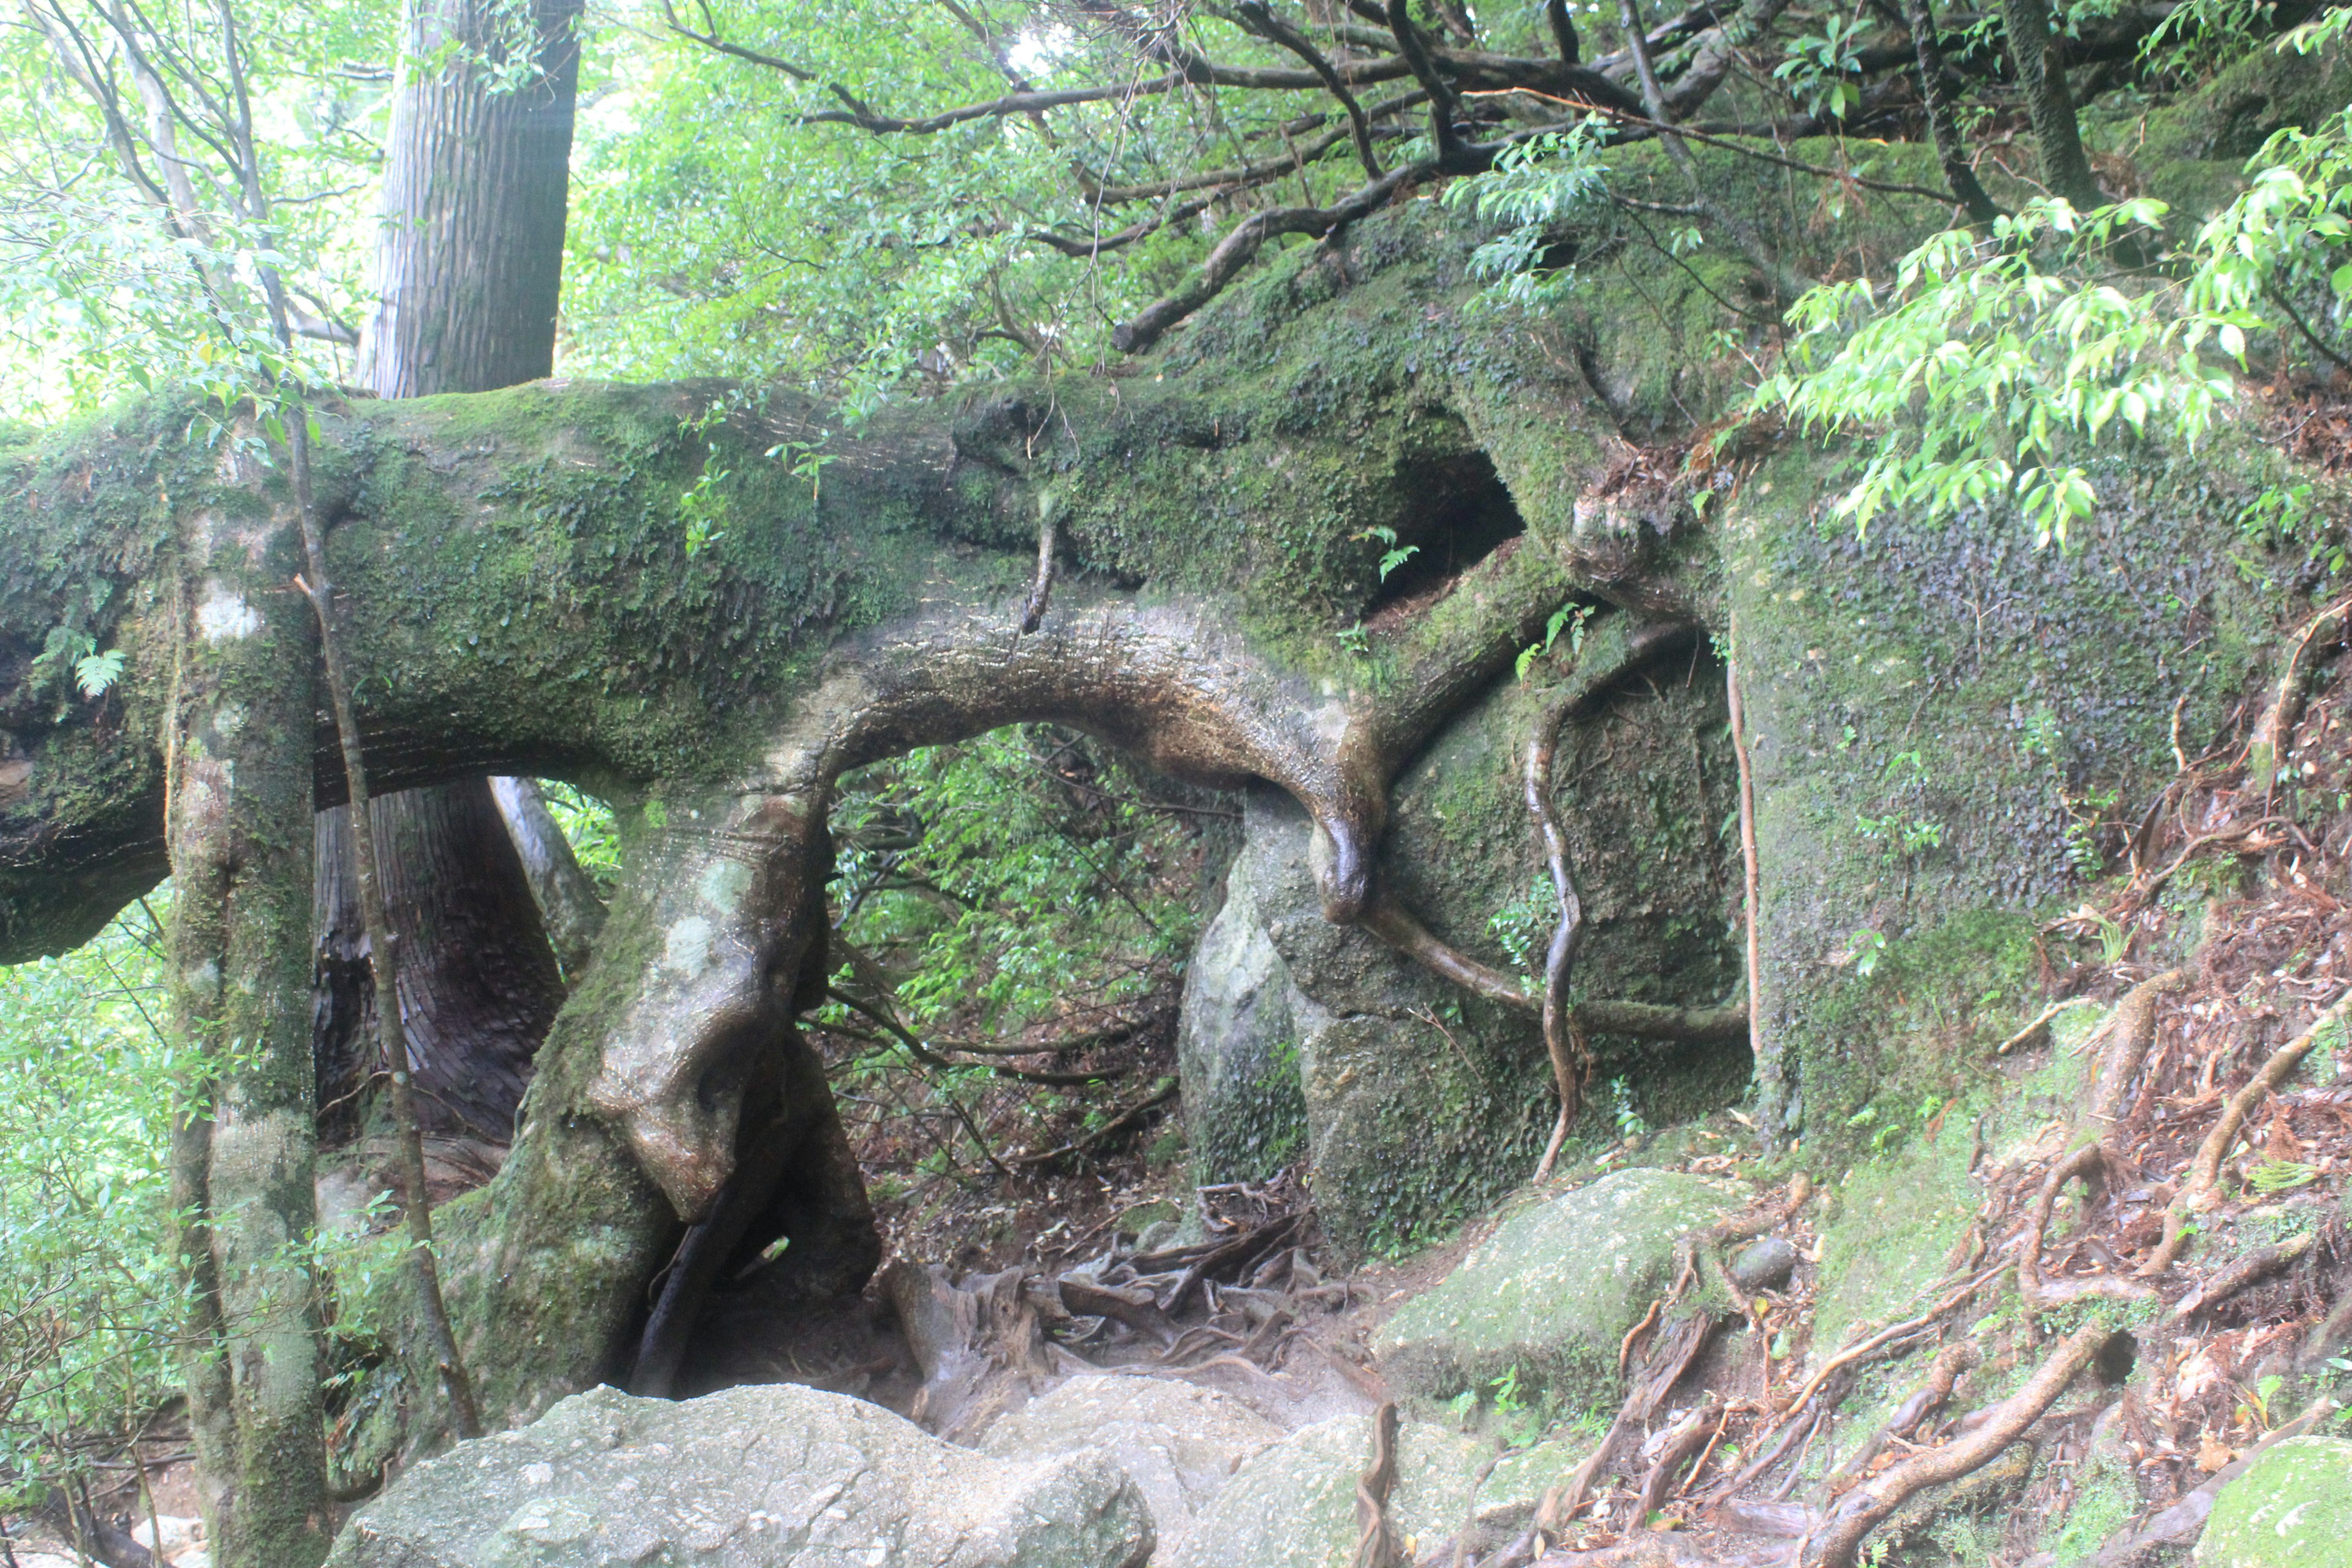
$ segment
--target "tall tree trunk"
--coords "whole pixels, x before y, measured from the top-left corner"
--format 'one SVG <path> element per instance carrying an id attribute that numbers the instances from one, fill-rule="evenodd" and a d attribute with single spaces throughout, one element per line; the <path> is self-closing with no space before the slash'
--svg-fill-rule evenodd
<path id="1" fill-rule="evenodd" d="M 409 0 L 377 244 L 377 302 L 363 341 L 362 375 L 380 397 L 490 390 L 545 377 L 552 369 L 578 64 L 576 32 L 582 0 L 536 0 L 525 12 L 485 0 Z M 507 36 L 526 14 L 533 28 L 528 39 Z"/>
<path id="2" fill-rule="evenodd" d="M 408 0 L 376 250 L 377 302 L 363 340 L 362 377 L 383 398 L 487 391 L 547 376 L 552 365 L 577 77 L 579 0 L 541 0 L 526 13 L 486 0 Z M 426 1126 L 507 1140 L 534 1052 L 561 1001 L 563 983 L 519 856 L 509 843 L 487 779 L 378 797 L 371 813 L 401 965 L 399 984 Z M 367 963 L 347 808 L 319 816 L 315 1047 L 323 1098 L 332 1104 L 367 1082 L 373 986 Z M 534 852 L 569 859 L 560 836 Z M 351 1131 L 361 1119 L 347 1113 L 330 1131 Z"/>
<path id="3" fill-rule="evenodd" d="M 176 1028 L 215 1076 L 185 1084 L 172 1142 L 173 1188 L 184 1274 L 194 1284 L 184 1352 L 193 1430 L 216 1562 L 240 1568 L 313 1568 L 330 1542 L 317 1296 L 304 1248 L 314 1228 L 315 1114 L 306 997 L 310 842 L 287 827 L 311 815 L 314 644 L 299 600 L 284 589 L 300 563 L 291 510 L 278 504 L 263 523 L 218 506 L 183 512 L 176 667 L 168 717 L 168 840 L 176 890 L 169 939 Z M 230 458 L 230 482 L 258 485 L 258 468 L 242 453 Z"/>
<path id="4" fill-rule="evenodd" d="M 537 1048 L 552 1021 L 563 987 L 520 861 L 485 781 L 469 784 L 411 791 L 373 802 L 371 814 L 384 900 L 398 933 L 399 987 L 423 1127 L 434 1132 L 471 1135 L 504 1146 Z M 357 1104 L 375 1070 L 373 1010 L 378 1004 L 369 973 L 347 807 L 319 815 L 314 909 L 322 926 L 317 951 L 320 1003 L 314 1038 L 320 1100 L 332 1110 L 322 1131 L 331 1141 L 358 1131 Z"/>

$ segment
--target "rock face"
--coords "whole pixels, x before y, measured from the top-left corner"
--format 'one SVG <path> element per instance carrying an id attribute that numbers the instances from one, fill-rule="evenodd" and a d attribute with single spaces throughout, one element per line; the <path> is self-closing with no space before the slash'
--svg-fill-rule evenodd
<path id="1" fill-rule="evenodd" d="M 755 1385 L 679 1403 L 636 1399 L 604 1387 L 564 1400 L 530 1427 L 465 1444 L 412 1470 L 345 1528 L 328 1561 L 336 1568 L 594 1568 L 651 1563 L 784 1568 L 1141 1568 L 1155 1546 L 1150 1511 L 1134 1482 L 1109 1459 L 1089 1454 L 1010 1462 L 948 1446 L 879 1406 L 797 1385 Z"/>
<path id="2" fill-rule="evenodd" d="M 1300 1087 L 1294 983 L 1265 925 L 1249 858 L 1243 858 L 1227 873 L 1224 902 L 1203 932 L 1187 970 L 1178 1042 L 1190 1153 L 1201 1184 L 1263 1180 L 1294 1159 L 1306 1142 L 1306 1109 Z"/>
<path id="3" fill-rule="evenodd" d="M 994 1425 L 981 1442 L 982 1452 L 1006 1458 L 1033 1458 L 1054 1455 L 1098 1455 L 1127 1471 L 1149 1504 L 1163 1559 L 1192 1533 L 1196 1515 L 1223 1490 L 1236 1466 L 1283 1437 L 1282 1430 L 1226 1394 L 1188 1384 L 1148 1376 L 1087 1375 L 1070 1379 Z"/>
<path id="4" fill-rule="evenodd" d="M 2221 1490 L 2194 1558 L 2198 1568 L 2352 1568 L 2352 1440 L 2306 1436 L 2287 1439 L 2259 1458 L 2245 1474 Z"/>
<path id="5" fill-rule="evenodd" d="M 1356 1488 L 1372 1453 L 1373 1416 L 1360 1414 L 1338 1416 L 1300 1429 L 1247 1460 L 1200 1513 L 1188 1538 L 1154 1559 L 1154 1568 L 1348 1568 L 1357 1550 Z M 1391 1525 L 1424 1552 L 1465 1526 L 1475 1507 L 1481 1515 L 1530 1507 L 1542 1489 L 1569 1472 L 1576 1457 L 1554 1444 L 1515 1451 L 1496 1463 L 1482 1486 L 1477 1479 L 1495 1451 L 1492 1444 L 1428 1422 L 1402 1422 L 1397 1445 L 1398 1479 L 1389 1500 Z"/>
<path id="6" fill-rule="evenodd" d="M 1372 1342 L 1392 1387 L 1439 1398 L 1492 1381 L 1516 1366 L 1522 1380 L 1549 1386 L 1576 1405 L 1599 1405 L 1616 1383 L 1616 1359 L 1622 1339 L 1665 1284 L 1676 1238 L 1738 1206 L 1739 1195 L 1731 1186 L 1677 1173 L 1637 1169 L 1621 1171 L 1514 1215 L 1432 1289 L 1402 1306 Z"/>
<path id="7" fill-rule="evenodd" d="M 1226 900 L 1189 963 L 1179 1045 L 1196 1181 L 1258 1180 L 1306 1152 L 1326 1234 L 1344 1256 L 1421 1244 L 1525 1181 L 1552 1120 L 1551 1072 L 1532 1018 L 1465 994 L 1395 953 L 1366 931 L 1325 921 L 1313 865 L 1318 849 L 1309 817 L 1281 792 L 1257 785 L 1244 795 L 1244 845 L 1227 875 Z M 1693 1005 L 1718 1002 L 1736 984 L 1739 966 L 1718 909 L 1726 897 L 1711 830 L 1731 808 L 1731 764 L 1693 766 L 1721 732 L 1719 673 L 1686 689 L 1680 672 L 1655 695 L 1626 700 L 1564 742 L 1558 804 L 1574 845 L 1590 930 L 1579 982 L 1596 996 Z M 1398 781 L 1381 876 L 1441 937 L 1489 964 L 1509 968 L 1500 932 L 1541 947 L 1555 916 L 1521 804 L 1518 755 L 1538 697 L 1507 680 L 1445 731 Z M 1737 1100 L 1748 1082 L 1748 1055 L 1743 1044 L 1658 1046 L 1595 1037 L 1601 1079 L 1624 1078 L 1640 1112 L 1660 1125 Z M 1580 748 L 1607 744 L 1627 767 L 1579 771 Z M 1612 1141 L 1601 1095 L 1577 1130 L 1587 1141 Z"/>

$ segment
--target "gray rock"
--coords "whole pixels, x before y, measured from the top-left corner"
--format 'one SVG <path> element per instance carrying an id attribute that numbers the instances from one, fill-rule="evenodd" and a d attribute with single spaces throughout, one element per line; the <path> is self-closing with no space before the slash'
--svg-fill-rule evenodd
<path id="1" fill-rule="evenodd" d="M 1737 1188 L 1676 1172 L 1624 1170 L 1517 1213 L 1472 1251 L 1434 1288 L 1401 1307 L 1372 1341 L 1392 1388 L 1439 1399 L 1486 1383 L 1516 1366 L 1523 1384 L 1550 1387 L 1574 1405 L 1608 1404 L 1618 1382 L 1616 1359 L 1624 1336 L 1666 1284 L 1675 1241 L 1686 1232 L 1710 1224 L 1739 1203 Z"/>
<path id="2" fill-rule="evenodd" d="M 2199 1568 L 2352 1568 L 2352 1440 L 2305 1436 L 2285 1440 L 2259 1457 L 2247 1472 L 2221 1490 L 2194 1560 Z"/>
<path id="3" fill-rule="evenodd" d="M 1252 1457 L 1201 1511 L 1188 1538 L 1154 1560 L 1154 1568 L 1348 1568 L 1359 1542 L 1354 1501 L 1359 1479 L 1371 1458 L 1373 1416 L 1355 1413 L 1302 1428 Z M 1495 1445 L 1429 1422 L 1402 1422 L 1397 1446 L 1398 1478 L 1389 1502 L 1391 1523 L 1418 1556 L 1456 1532 L 1472 1518 L 1529 1510 L 1541 1491 L 1570 1472 L 1579 1455 L 1559 1444 L 1543 1443 L 1508 1454 L 1477 1484 Z"/>
<path id="4" fill-rule="evenodd" d="M 994 1424 L 981 1442 L 982 1451 L 1006 1459 L 1091 1452 L 1126 1469 L 1148 1501 L 1163 1557 L 1191 1533 L 1196 1514 L 1223 1489 L 1235 1467 L 1282 1437 L 1283 1430 L 1226 1394 L 1186 1383 L 1150 1376 L 1106 1374 L 1074 1377 Z"/>
<path id="5" fill-rule="evenodd" d="M 1141 1568 L 1155 1545 L 1148 1507 L 1131 1479 L 1108 1459 L 1087 1454 L 1012 1462 L 950 1447 L 879 1406 L 799 1385 L 755 1385 L 679 1403 L 636 1399 L 605 1387 L 564 1400 L 530 1427 L 468 1443 L 411 1470 L 346 1527 L 328 1559 L 331 1568 L 607 1568 L 653 1563 L 782 1568 Z"/>
<path id="6" fill-rule="evenodd" d="M 1265 1179 L 1296 1158 L 1306 1143 L 1306 1122 L 1291 975 L 1265 928 L 1250 859 L 1245 854 L 1228 871 L 1224 902 L 1203 933 L 1187 969 L 1177 1040 L 1190 1148 L 1196 1180 L 1202 1184 Z"/>
<path id="7" fill-rule="evenodd" d="M 1800 1257 L 1793 1244 L 1784 1238 L 1767 1236 L 1742 1250 L 1731 1262 L 1727 1270 L 1737 1284 L 1748 1290 L 1778 1289 L 1790 1279 Z"/>

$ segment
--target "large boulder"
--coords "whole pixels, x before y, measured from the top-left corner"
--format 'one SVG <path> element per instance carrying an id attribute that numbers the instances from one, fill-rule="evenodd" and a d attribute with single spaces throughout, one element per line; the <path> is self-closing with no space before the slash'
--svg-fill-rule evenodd
<path id="1" fill-rule="evenodd" d="M 1096 1454 L 1118 1465 L 1130 1476 L 1150 1505 L 1162 1557 L 1191 1534 L 1196 1514 L 1222 1490 L 1238 1465 L 1284 1436 L 1283 1430 L 1227 1394 L 1191 1384 L 1151 1376 L 1100 1374 L 1071 1378 L 992 1426 L 979 1445 L 983 1452 L 1003 1458 L 1032 1458 L 1058 1454 Z"/>
<path id="2" fill-rule="evenodd" d="M 1665 1287 L 1677 1238 L 1720 1217 L 1741 1202 L 1736 1186 L 1675 1172 L 1629 1168 L 1518 1211 L 1468 1253 L 1436 1287 L 1402 1305 L 1372 1342 L 1392 1387 L 1424 1397 L 1441 1398 L 1489 1383 L 1516 1367 L 1521 1384 L 1546 1386 L 1575 1405 L 1601 1405 L 1617 1384 L 1616 1359 L 1625 1335 Z"/>
<path id="3" fill-rule="evenodd" d="M 1358 1481 L 1371 1460 L 1375 1416 L 1353 1413 L 1303 1427 L 1245 1461 L 1223 1488 L 1202 1509 L 1189 1536 L 1155 1560 L 1155 1568 L 1346 1568 L 1355 1558 L 1359 1536 L 1355 1510 Z M 1396 1446 L 1397 1479 L 1388 1502 L 1391 1525 L 1417 1557 L 1474 1520 L 1507 1516 L 1515 1527 L 1547 1487 L 1567 1476 L 1578 1456 L 1553 1442 L 1517 1449 L 1487 1468 L 1495 1445 L 1433 1423 L 1402 1421 Z"/>
<path id="4" fill-rule="evenodd" d="M 2352 1440 L 2302 1436 L 2284 1441 L 2258 1458 L 2244 1474 L 2221 1490 L 2195 1555 L 2197 1568 L 2352 1568 Z"/>
<path id="5" fill-rule="evenodd" d="M 750 1385 L 681 1403 L 633 1398 L 605 1386 L 563 1400 L 530 1426 L 466 1444 L 416 1467 L 349 1523 L 330 1555 L 331 1568 L 593 1568 L 650 1563 L 788 1568 L 1140 1568 L 1155 1547 L 1150 1511 L 1133 1481 L 1109 1459 L 1084 1453 L 1012 1462 L 950 1447 L 881 1407 L 801 1385 Z"/>

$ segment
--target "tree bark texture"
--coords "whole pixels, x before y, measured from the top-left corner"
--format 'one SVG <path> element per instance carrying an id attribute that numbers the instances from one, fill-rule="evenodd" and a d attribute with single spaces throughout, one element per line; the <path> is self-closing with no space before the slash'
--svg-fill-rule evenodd
<path id="1" fill-rule="evenodd" d="M 542 0 L 520 12 L 490 0 L 407 0 L 375 259 L 377 305 L 363 338 L 362 378 L 382 398 L 488 391 L 547 376 L 552 365 L 577 77 L 578 0 Z M 472 779 L 423 791 L 383 793 L 371 808 L 399 959 L 398 982 L 426 1126 L 438 1133 L 465 1129 L 499 1145 L 507 1143 L 536 1048 L 562 998 L 562 981 L 516 850 L 493 842 L 501 815 L 487 780 Z M 317 826 L 317 1034 L 322 1103 L 348 1107 L 331 1132 L 350 1133 L 364 1120 L 375 993 L 366 957 L 348 810 L 322 812 Z M 535 846 L 539 860 L 571 859 L 560 834 Z"/>
<path id="2" fill-rule="evenodd" d="M 208 1065 L 210 1084 L 192 1083 L 173 1135 L 173 1171 L 184 1272 L 194 1289 L 185 1357 L 191 1418 L 216 1561 L 241 1568 L 311 1568 L 330 1542 L 317 1293 L 304 1249 L 314 1228 L 315 1111 L 307 1000 L 315 646 L 300 600 L 286 586 L 299 568 L 299 537 L 291 507 L 274 496 L 259 517 L 237 500 L 268 494 L 256 464 L 224 444 L 226 503 L 195 506 L 179 519 L 173 681 L 166 716 L 169 862 L 177 886 L 169 934 L 175 1021 L 184 1044 Z"/>
<path id="3" fill-rule="evenodd" d="M 486 0 L 408 0 L 377 245 L 377 302 L 364 335 L 362 379 L 382 397 L 409 397 L 457 391 L 485 391 L 541 378 L 551 374 L 577 80 L 579 0 L 537 0 L 520 9 Z"/>
<path id="4" fill-rule="evenodd" d="M 2053 45 L 2053 24 L 2046 0 L 2002 0 L 2002 16 L 2011 55 L 2039 151 L 2044 184 L 2052 194 L 2064 198 L 2080 211 L 2101 205 L 2103 198 L 2082 144 L 2076 114 L 2067 87 L 2062 58 Z"/>
<path id="5" fill-rule="evenodd" d="M 519 858 L 487 779 L 386 795 L 372 803 L 377 865 L 400 955 L 397 979 L 423 1127 L 437 1134 L 469 1134 L 502 1148 L 511 1141 L 514 1115 L 529 1080 L 531 1060 L 561 1003 L 562 981 Z M 315 894 L 318 994 L 313 1040 L 321 1105 L 337 1106 L 321 1132 L 332 1142 L 362 1130 L 358 1109 L 373 1075 L 389 1069 L 377 1057 L 366 934 L 358 896 L 348 807 L 318 814 Z"/>

